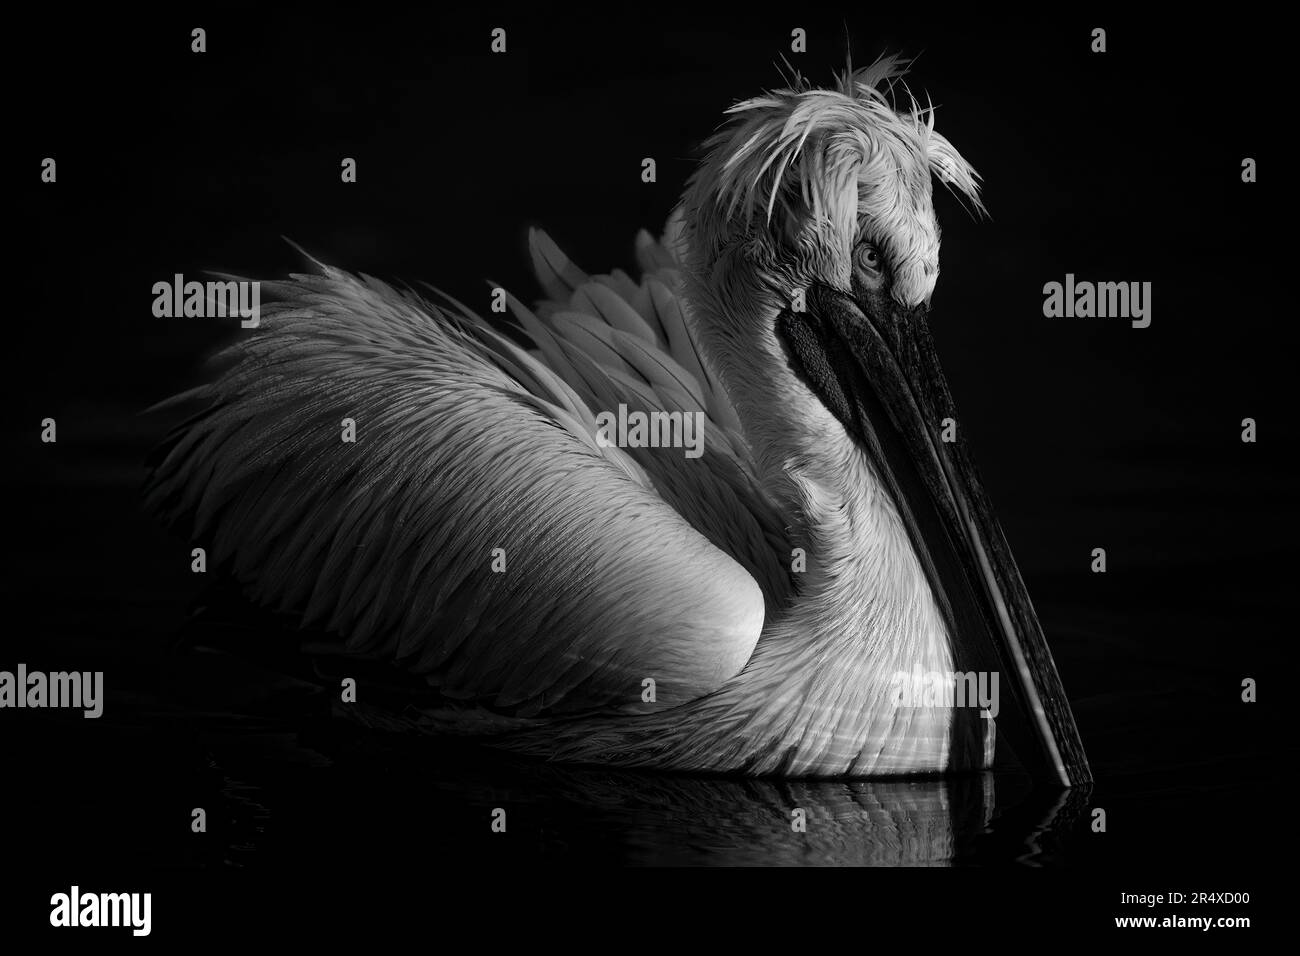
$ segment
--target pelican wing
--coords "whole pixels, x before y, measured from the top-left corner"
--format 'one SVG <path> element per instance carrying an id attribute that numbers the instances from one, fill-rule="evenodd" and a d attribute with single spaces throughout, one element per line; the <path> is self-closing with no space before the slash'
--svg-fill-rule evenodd
<path id="1" fill-rule="evenodd" d="M 593 290 L 571 270 L 555 273 L 606 319 L 599 327 L 578 317 L 558 335 L 534 317 L 538 353 L 530 353 L 455 302 L 445 308 L 366 276 L 356 277 L 322 265 L 318 273 L 265 284 L 261 327 L 223 354 L 224 370 L 210 383 L 185 394 L 204 406 L 159 449 L 147 494 L 153 505 L 209 548 L 209 561 L 228 568 L 255 599 L 343 635 L 349 651 L 384 656 L 427 678 L 443 694 L 524 716 L 602 709 L 641 711 L 644 681 L 654 679 L 659 707 L 704 695 L 744 668 L 757 641 L 765 615 L 764 593 L 749 570 L 683 516 L 676 504 L 693 493 L 727 520 L 744 518 L 753 550 L 769 546 L 752 512 L 732 500 L 748 485 L 730 458 L 685 473 L 597 442 L 596 412 L 633 394 L 643 403 L 697 408 L 708 387 L 681 368 L 654 368 L 659 333 L 626 298 Z M 624 353 L 628 336 L 643 344 L 640 352 Z M 598 341 L 616 351 L 593 360 Z M 665 458 L 683 458 L 680 449 L 656 449 Z"/>
<path id="2" fill-rule="evenodd" d="M 683 312 L 678 264 L 668 242 L 655 241 L 645 230 L 637 237 L 636 252 L 644 276 L 637 285 L 622 271 L 592 277 L 573 264 L 544 231 L 533 229 L 529 237 L 534 267 L 547 296 L 533 311 L 511 298 L 510 308 L 551 368 L 592 408 L 614 410 L 621 403 L 630 411 L 682 413 L 702 416 L 705 452 L 696 460 L 654 448 L 628 448 L 628 455 L 643 469 L 662 496 L 715 545 L 741 563 L 762 588 L 770 609 L 788 601 L 793 587 L 783 557 L 790 555 L 790 544 L 778 508 L 764 493 L 730 399 L 702 358 Z"/>

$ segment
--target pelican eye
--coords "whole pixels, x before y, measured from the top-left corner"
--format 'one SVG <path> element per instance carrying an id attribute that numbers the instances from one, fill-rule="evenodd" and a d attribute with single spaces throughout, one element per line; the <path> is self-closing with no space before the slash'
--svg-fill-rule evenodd
<path id="1" fill-rule="evenodd" d="M 876 247 L 867 241 L 859 245 L 855 252 L 855 263 L 862 272 L 869 276 L 876 276 L 880 274 L 883 266 L 882 258 Z"/>

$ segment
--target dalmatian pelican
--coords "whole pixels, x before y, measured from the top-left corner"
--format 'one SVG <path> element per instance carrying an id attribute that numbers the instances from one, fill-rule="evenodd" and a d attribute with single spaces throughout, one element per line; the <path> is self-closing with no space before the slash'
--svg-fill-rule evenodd
<path id="1" fill-rule="evenodd" d="M 554 760 L 675 770 L 800 777 L 935 774 L 1013 765 L 1071 786 L 1090 778 L 1068 703 L 1024 586 L 971 464 L 926 321 L 939 270 L 940 233 L 931 196 L 935 178 L 981 213 L 978 174 L 934 127 L 934 109 L 895 95 L 909 63 L 889 55 L 817 89 L 795 72 L 781 89 L 735 104 L 706 149 L 661 239 L 637 236 L 640 274 L 586 275 L 541 231 L 530 232 L 531 255 L 545 297 L 534 306 L 506 297 L 517 326 L 508 331 L 431 287 L 421 293 L 312 261 L 312 273 L 262 284 L 263 320 L 228 349 L 209 381 L 168 402 L 197 402 L 197 411 L 162 444 L 152 460 L 147 499 L 260 602 L 340 639 L 347 653 L 422 679 L 429 700 L 389 716 L 400 725 L 465 735 Z M 619 410 L 687 414 L 702 423 L 702 455 L 608 440 L 599 418 Z M 903 705 L 898 674 L 1000 674 L 997 714 L 940 698 Z"/>

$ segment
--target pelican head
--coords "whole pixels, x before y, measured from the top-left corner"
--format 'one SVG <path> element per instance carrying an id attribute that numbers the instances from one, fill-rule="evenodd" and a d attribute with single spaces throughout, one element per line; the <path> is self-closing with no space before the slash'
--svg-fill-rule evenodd
<path id="1" fill-rule="evenodd" d="M 683 221 L 692 225 L 691 261 L 696 273 L 737 267 L 724 259 L 740 255 L 780 293 L 815 283 L 872 293 L 883 291 L 908 309 L 928 301 L 938 276 L 939 232 L 932 201 L 932 180 L 936 177 L 982 212 L 977 173 L 934 128 L 934 107 L 921 108 L 913 97 L 909 111 L 897 111 L 891 97 L 894 82 L 905 74 L 907 62 L 891 55 L 862 70 L 842 74 L 834 88 L 814 89 L 796 74 L 790 87 L 739 103 L 727 112 L 734 120 L 706 144 L 707 156 L 683 197 Z"/>

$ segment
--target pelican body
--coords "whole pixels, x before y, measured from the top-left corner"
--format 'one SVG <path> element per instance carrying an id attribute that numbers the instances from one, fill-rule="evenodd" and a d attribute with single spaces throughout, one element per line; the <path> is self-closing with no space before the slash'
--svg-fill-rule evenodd
<path id="1" fill-rule="evenodd" d="M 254 599 L 339 636 L 348 653 L 382 660 L 424 679 L 430 698 L 392 719 L 431 731 L 462 734 L 558 760 L 667 769 L 793 776 L 893 776 L 1019 766 L 1069 785 L 1090 779 L 1073 719 L 1028 596 L 962 442 L 943 438 L 957 417 L 927 326 L 927 310 L 939 273 L 939 232 L 931 196 L 935 177 L 981 211 L 977 174 L 934 126 L 934 108 L 897 110 L 891 92 L 906 63 L 891 56 L 818 90 L 795 76 L 787 88 L 739 103 L 712 139 L 661 239 L 637 236 L 639 275 L 586 275 L 541 231 L 530 233 L 531 256 L 545 296 L 533 308 L 508 296 L 519 334 L 511 335 L 436 289 L 425 295 L 315 263 L 313 273 L 264 284 L 261 327 L 243 332 L 213 379 L 175 400 L 198 401 L 199 409 L 158 451 L 148 493 L 158 511 L 208 548 Z M 994 675 L 999 705 L 904 700 L 900 674 Z M 608 415 L 639 413 L 699 422 L 700 451 L 611 439 Z M 355 441 L 340 440 L 342 420 L 353 422 Z"/>

